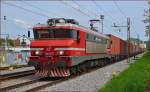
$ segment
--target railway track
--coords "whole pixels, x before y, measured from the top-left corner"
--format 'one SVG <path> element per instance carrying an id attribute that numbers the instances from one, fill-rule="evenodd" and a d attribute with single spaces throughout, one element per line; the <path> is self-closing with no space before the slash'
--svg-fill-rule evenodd
<path id="1" fill-rule="evenodd" d="M 13 85 L 9 85 L 9 84 L 7 84 L 9 81 L 11 83 L 10 81 L 13 80 L 13 79 L 7 81 L 7 83 L 5 83 L 6 84 L 6 86 L 0 88 L 0 92 L 3 92 L 3 91 L 5 92 L 5 91 L 11 90 L 23 86 L 38 82 L 38 81 L 40 78 L 32 79 L 32 80 L 24 81 L 20 83 L 14 83 Z M 15 81 L 17 81 L 17 79 L 14 79 Z M 2 83 L 4 83 L 3 81 Z M 33 75 L 34 76 L 34 75 Z M 6 82 L 6 81 L 5 82 Z"/>
<path id="2" fill-rule="evenodd" d="M 32 78 L 32 80 L 26 82 L 20 83 L 6 87 L 0 89 L 0 92 L 11 91 L 15 91 L 30 92 L 35 92 L 39 90 L 41 90 L 47 87 L 49 87 L 56 84 L 69 80 L 76 78 L 83 75 L 94 71 L 101 68 L 106 66 L 109 65 L 113 64 L 116 62 L 111 62 L 113 63 L 106 64 L 101 67 L 94 67 L 88 70 L 89 71 L 79 72 L 76 74 L 66 78 L 36 78 L 38 79 Z"/>
<path id="3" fill-rule="evenodd" d="M 3 81 L 7 80 L 14 79 L 17 77 L 17 78 L 27 76 L 35 73 L 35 70 L 28 70 L 30 71 L 25 71 L 12 73 L 1 75 L 0 76 L 0 82 Z"/>
<path id="4" fill-rule="evenodd" d="M 35 92 L 43 89 L 47 87 L 49 87 L 56 84 L 69 80 L 76 78 L 83 75 L 97 70 L 98 69 L 102 68 L 106 66 L 111 65 L 115 63 L 119 62 L 123 60 L 126 60 L 124 59 L 121 60 L 116 62 L 107 63 L 109 64 L 105 63 L 102 67 L 96 66 L 98 67 L 94 67 L 86 71 L 82 72 L 78 72 L 77 74 L 73 75 L 69 76 L 71 77 L 61 79 L 51 82 L 45 84 L 37 87 L 26 90 L 25 92 Z"/>
<path id="5" fill-rule="evenodd" d="M 25 87 L 29 89 L 20 90 L 26 92 L 35 92 L 39 90 L 44 89 L 44 88 L 49 87 L 56 84 L 69 80 L 76 78 L 83 75 L 94 71 L 101 68 L 103 67 L 94 67 L 95 68 L 92 68 L 87 71 L 81 72 L 76 73 L 78 74 L 72 75 L 70 77 L 64 78 L 59 78 L 55 80 L 52 80 L 50 77 L 50 81 L 48 78 L 48 80 L 43 78 L 46 82 L 42 83 L 43 84 L 39 83 L 40 84 L 42 84 L 31 88 Z M 21 88 L 14 90 L 16 91 L 20 89 L 23 89 Z M 102 66 L 104 67 L 104 66 L 109 65 L 111 64 L 105 64 L 107 65 Z M 32 85 L 36 85 L 37 84 L 32 84 Z M 31 85 L 27 85 L 30 86 L 31 86 Z M 112 64 L 114 63 L 110 63 Z"/>
<path id="6" fill-rule="evenodd" d="M 76 74 L 75 75 L 71 75 L 70 77 L 67 77 L 67 78 L 62 78 L 54 81 L 51 81 L 45 84 L 26 90 L 25 92 L 35 92 L 38 91 L 47 87 L 53 86 L 51 86 L 69 80 L 76 78 L 85 74 L 92 72 L 96 70 L 102 68 L 102 67 L 95 67 L 87 71 L 84 72 L 79 72 Z M 110 64 L 107 64 L 107 65 L 110 65 Z M 113 63 L 112 63 L 113 64 Z M 106 65 L 105 65 L 106 66 Z M 104 67 L 104 66 L 103 67 Z"/>
<path id="7" fill-rule="evenodd" d="M 56 84 L 69 80 L 70 80 L 77 77 L 82 75 L 88 73 L 87 71 L 86 73 L 82 73 L 68 77 L 69 78 L 40 78 L 32 80 L 26 82 L 20 83 L 6 87 L 0 89 L 0 92 L 15 91 L 30 92 L 36 92 L 37 91 L 53 85 Z M 93 69 L 94 72 L 95 69 Z M 88 72 L 92 72 L 92 71 L 91 71 Z"/>
<path id="8" fill-rule="evenodd" d="M 51 84 L 51 85 L 56 83 L 60 81 L 62 79 L 53 79 L 47 80 L 46 78 L 46 82 L 45 80 L 44 82 L 45 78 L 39 78 L 41 77 L 37 78 L 32 78 L 32 80 L 30 80 L 23 82 L 11 85 L 0 88 L 0 92 L 1 92 L 15 91 L 16 92 L 16 91 L 27 92 L 31 91 L 32 92 L 33 89 L 34 91 L 44 87 L 46 87 Z"/>
<path id="9" fill-rule="evenodd" d="M 34 78 L 31 80 L 21 83 L 20 83 L 13 85 L 8 86 L 0 89 L 0 92 L 13 91 L 17 91 L 30 92 L 34 92 L 45 88 L 53 85 L 56 84 L 63 82 L 67 80 L 71 80 L 72 79 L 80 76 L 84 74 L 89 73 L 96 70 L 97 69 L 99 69 L 99 67 L 95 67 L 97 68 L 92 68 L 91 70 L 84 72 L 79 72 L 78 74 L 70 76 L 71 77 L 65 78 L 38 78 L 34 79 Z M 7 81 L 9 81 L 8 79 Z"/>

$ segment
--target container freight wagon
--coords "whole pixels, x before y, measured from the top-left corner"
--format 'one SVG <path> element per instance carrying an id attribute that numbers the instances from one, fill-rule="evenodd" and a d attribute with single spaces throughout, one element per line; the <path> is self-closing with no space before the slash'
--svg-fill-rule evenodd
<path id="1" fill-rule="evenodd" d="M 127 42 L 124 40 L 120 39 L 120 48 L 121 52 L 120 50 L 121 54 L 120 52 L 121 58 L 123 58 L 123 59 L 127 57 Z"/>
<path id="2" fill-rule="evenodd" d="M 133 54 L 134 50 L 133 51 L 134 48 L 132 43 L 128 43 L 129 47 L 129 56 L 133 56 L 134 52 Z"/>
<path id="3" fill-rule="evenodd" d="M 110 45 L 108 49 L 108 53 L 113 59 L 117 60 L 122 59 L 126 57 L 126 52 L 127 54 L 126 50 L 127 52 L 127 45 L 126 41 L 123 40 L 118 37 L 115 36 L 111 34 L 106 35 L 108 36 L 110 41 Z"/>

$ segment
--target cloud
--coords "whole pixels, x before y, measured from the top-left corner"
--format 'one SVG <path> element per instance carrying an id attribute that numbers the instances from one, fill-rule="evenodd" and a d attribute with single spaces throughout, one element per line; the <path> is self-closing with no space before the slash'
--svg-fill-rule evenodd
<path id="1" fill-rule="evenodd" d="M 23 28 L 28 29 L 26 28 L 31 28 L 31 25 L 23 20 L 19 19 L 13 19 L 13 20 L 15 23 Z"/>

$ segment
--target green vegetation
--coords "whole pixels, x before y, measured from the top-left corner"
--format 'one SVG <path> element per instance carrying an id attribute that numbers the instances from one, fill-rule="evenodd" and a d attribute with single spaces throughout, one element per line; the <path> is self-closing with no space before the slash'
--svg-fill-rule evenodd
<path id="1" fill-rule="evenodd" d="M 138 43 L 143 43 L 143 41 L 137 38 L 130 38 L 130 41 L 134 43 L 134 42 L 136 43 L 140 42 Z"/>
<path id="2" fill-rule="evenodd" d="M 0 45 L 1 47 L 4 41 L 4 39 L 0 39 Z"/>
<path id="3" fill-rule="evenodd" d="M 10 46 L 14 46 L 14 41 L 12 39 L 8 39 L 7 42 L 8 45 Z M 5 42 L 5 40 L 4 39 L 0 39 L 0 46 L 3 46 Z"/>
<path id="4" fill-rule="evenodd" d="M 13 67 L 13 69 L 22 68 L 22 67 L 26 67 L 28 65 L 20 65 L 16 64 L 12 64 L 8 67 Z"/>
<path id="5" fill-rule="evenodd" d="M 99 92 L 148 92 L 147 88 L 148 88 L 150 80 L 149 81 L 150 76 L 149 71 L 150 73 L 150 52 L 146 53 L 143 57 L 133 64 L 130 64 L 132 65 L 118 76 L 113 78 L 112 80 L 107 83 L 105 87 L 99 90 Z"/>
<path id="6" fill-rule="evenodd" d="M 12 64 L 7 67 L 0 67 L 0 70 L 11 70 L 24 67 L 27 67 L 27 65 L 20 65 L 16 64 Z"/>

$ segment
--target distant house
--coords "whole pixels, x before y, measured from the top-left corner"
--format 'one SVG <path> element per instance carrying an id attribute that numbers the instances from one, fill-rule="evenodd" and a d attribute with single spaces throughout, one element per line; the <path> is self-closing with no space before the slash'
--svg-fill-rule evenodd
<path id="1" fill-rule="evenodd" d="M 16 48 L 17 45 L 17 47 L 21 45 L 20 40 L 18 39 L 14 39 L 14 44 Z"/>
<path id="2" fill-rule="evenodd" d="M 30 45 L 30 40 L 27 38 L 21 37 L 17 38 L 20 40 L 20 46 L 27 47 Z"/>

